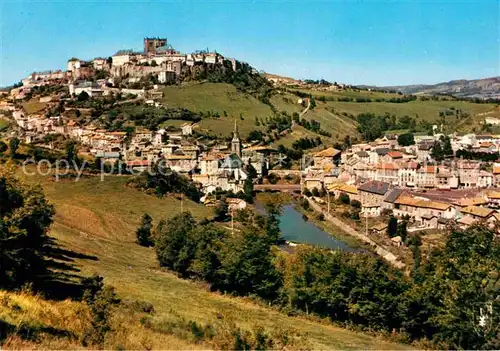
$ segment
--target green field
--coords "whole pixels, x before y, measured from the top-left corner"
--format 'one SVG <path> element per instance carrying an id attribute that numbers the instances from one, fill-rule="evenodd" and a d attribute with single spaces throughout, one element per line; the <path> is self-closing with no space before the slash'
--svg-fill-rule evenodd
<path id="1" fill-rule="evenodd" d="M 182 318 L 200 323 L 217 323 L 221 314 L 240 328 L 251 330 L 260 325 L 267 330 L 285 330 L 296 336 L 301 347 L 320 349 L 401 349 L 405 346 L 386 342 L 381 339 L 335 327 L 327 323 L 301 317 L 290 317 L 245 298 L 236 298 L 209 292 L 204 285 L 178 278 L 173 274 L 159 269 L 152 249 L 144 248 L 134 243 L 134 232 L 143 213 L 147 212 L 151 214 L 155 222 L 179 212 L 181 207 L 179 200 L 169 197 L 161 199 L 140 192 L 125 185 L 128 177 L 111 177 L 102 182 L 97 178 L 83 179 L 78 182 L 68 181 L 56 183 L 45 178 L 27 179 L 41 182 L 49 199 L 55 206 L 57 212 L 51 233 L 65 248 L 81 253 L 96 256 L 97 260 L 76 259 L 75 265 L 85 275 L 96 273 L 105 277 L 105 282 L 114 286 L 121 298 L 151 302 L 155 309 L 154 320 L 159 322 Z M 211 216 L 212 210 L 185 200 L 183 209 L 192 211 L 198 218 Z M 138 348 L 136 343 L 124 341 L 121 345 L 126 348 Z M 163 347 L 155 341 L 156 348 Z M 122 336 L 127 341 L 129 336 Z M 183 345 L 173 343 L 179 347 Z"/>
<path id="2" fill-rule="evenodd" d="M 0 118 L 0 132 L 4 130 L 8 125 L 8 121 L 4 119 Z"/>
<path id="3" fill-rule="evenodd" d="M 203 118 L 198 127 L 218 136 L 231 136 L 235 119 L 242 137 L 246 137 L 251 130 L 260 129 L 255 123 L 256 117 L 263 118 L 272 116 L 271 108 L 255 98 L 239 91 L 232 85 L 222 83 L 191 83 L 178 86 L 169 86 L 164 89 L 164 97 L 162 101 L 166 107 L 183 107 L 193 111 L 206 113 L 208 111 L 219 112 L 220 118 Z M 338 134 L 341 140 L 345 135 L 355 133 L 355 123 L 344 116 L 337 116 L 319 107 L 317 109 L 306 114 L 304 118 L 308 120 L 314 119 L 322 123 L 323 128 L 331 132 L 334 137 Z M 285 111 L 290 114 L 295 112 L 300 113 L 304 108 L 297 103 L 298 97 L 286 92 L 278 92 L 271 97 L 271 102 L 278 111 Z M 178 121 L 169 121 L 164 124 L 177 126 L 182 123 Z M 301 132 L 297 135 L 293 134 L 286 138 L 294 140 L 302 136 Z M 224 117 L 225 110 L 228 117 Z M 288 144 L 288 140 L 282 143 Z"/>
<path id="4" fill-rule="evenodd" d="M 324 105 L 334 109 L 339 112 L 346 112 L 354 115 L 365 112 L 370 112 L 382 115 L 387 112 L 394 115 L 399 116 L 407 115 L 432 122 L 437 120 L 439 116 L 439 112 L 452 107 L 466 111 L 473 115 L 490 111 L 495 107 L 491 104 L 476 104 L 468 102 L 452 101 L 414 101 L 403 103 L 371 102 L 372 103 L 336 102 L 326 102 Z M 454 116 L 450 116 L 449 119 L 455 118 Z"/>
<path id="5" fill-rule="evenodd" d="M 41 111 L 47 107 L 47 103 L 43 103 L 35 100 L 31 100 L 31 101 L 23 103 L 22 105 L 24 110 L 27 114 L 33 114 L 37 113 Z"/>
<path id="6" fill-rule="evenodd" d="M 500 114 L 494 104 L 477 104 L 469 102 L 453 101 L 423 101 L 417 100 L 404 103 L 374 102 L 358 102 L 320 101 L 316 98 L 316 107 L 305 114 L 303 119 L 320 121 L 321 128 L 331 133 L 333 138 L 322 137 L 326 143 L 331 143 L 342 140 L 345 136 L 358 137 L 356 122 L 345 114 L 354 115 L 365 112 L 381 115 L 388 113 L 397 117 L 407 115 L 422 121 L 439 124 L 439 112 L 453 108 L 469 113 L 470 117 L 457 120 L 455 116 L 447 116 L 445 130 L 451 132 L 456 131 L 481 131 L 480 124 L 484 119 L 484 113 L 493 116 Z M 238 91 L 233 85 L 222 83 L 188 83 L 180 86 L 170 86 L 165 88 L 163 103 L 168 107 L 183 107 L 198 112 L 218 112 L 221 117 L 217 118 L 204 118 L 199 124 L 199 128 L 221 137 L 228 137 L 231 133 L 236 119 L 243 139 L 254 129 L 263 129 L 255 125 L 255 117 L 264 118 L 272 115 L 270 107 L 251 96 Z M 394 94 L 366 91 L 352 91 L 330 92 L 302 89 L 298 91 L 316 96 L 331 97 L 335 99 L 342 97 L 375 99 L 380 98 L 388 99 L 402 96 Z M 304 109 L 298 102 L 298 97 L 287 91 L 277 88 L 270 100 L 277 111 L 285 111 L 290 114 L 299 113 Z M 290 145 L 295 140 L 304 136 L 304 131 L 298 130 L 280 140 L 276 141 L 273 145 Z M 165 125 L 179 125 L 178 121 L 169 121 Z M 228 117 L 224 117 L 225 110 Z"/>

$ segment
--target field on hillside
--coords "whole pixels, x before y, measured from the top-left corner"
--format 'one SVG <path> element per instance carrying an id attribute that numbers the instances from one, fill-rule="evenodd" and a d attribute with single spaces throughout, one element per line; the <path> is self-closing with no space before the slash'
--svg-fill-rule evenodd
<path id="1" fill-rule="evenodd" d="M 336 91 L 324 91 L 305 89 L 295 89 L 291 88 L 290 90 L 294 90 L 313 95 L 314 96 L 326 96 L 324 97 L 332 96 L 337 98 L 342 97 L 347 97 L 355 99 L 356 98 L 367 98 L 374 99 L 381 98 L 388 99 L 402 97 L 396 93 L 389 93 L 370 91 L 363 90 L 359 91 L 348 90 Z"/>
<path id="2" fill-rule="evenodd" d="M 328 101 L 324 105 L 335 109 L 336 112 L 344 112 L 356 115 L 365 112 L 369 112 L 381 115 L 388 113 L 398 116 L 402 116 L 406 115 L 433 122 L 439 118 L 439 112 L 448 109 L 452 107 L 466 111 L 473 115 L 490 111 L 494 108 L 494 105 L 488 104 L 476 104 L 468 102 L 452 101 L 412 101 L 404 103 L 398 103 L 376 102 L 367 103 Z M 449 120 L 454 119 L 454 116 L 448 116 Z M 319 101 L 317 105 L 323 105 Z"/>
<path id="3" fill-rule="evenodd" d="M 4 130 L 7 126 L 8 125 L 8 121 L 4 119 L 0 118 L 0 132 Z"/>
<path id="4" fill-rule="evenodd" d="M 31 100 L 31 101 L 23 103 L 22 105 L 24 110 L 27 114 L 34 114 L 39 112 L 44 109 L 47 105 L 47 103 L 40 102 L 36 100 Z"/>
<path id="5" fill-rule="evenodd" d="M 365 112 L 370 112 L 379 115 L 389 114 L 399 116 L 406 115 L 433 123 L 439 123 L 439 112 L 452 108 L 459 109 L 470 114 L 469 118 L 458 120 L 453 116 L 446 116 L 447 131 L 451 132 L 456 130 L 465 131 L 480 130 L 480 122 L 485 119 L 483 113 L 495 114 L 495 105 L 456 101 L 423 101 L 417 100 L 404 103 L 375 102 L 350 102 L 328 101 L 324 102 L 317 99 L 315 108 L 307 112 L 303 117 L 307 120 L 315 120 L 321 123 L 321 128 L 331 133 L 333 138 L 322 138 L 328 143 L 342 140 L 347 135 L 358 138 L 357 123 L 343 114 L 350 114 L 355 115 Z M 221 118 L 204 118 L 199 124 L 200 129 L 219 136 L 230 136 L 236 119 L 242 138 L 246 137 L 250 131 L 263 128 L 255 125 L 255 117 L 265 118 L 271 115 L 270 108 L 256 99 L 237 91 L 235 87 L 229 84 L 217 83 L 191 83 L 180 86 L 169 86 L 164 89 L 165 96 L 163 101 L 167 106 L 188 108 L 194 111 L 206 113 L 207 111 L 218 112 Z M 328 92 L 302 89 L 301 92 L 319 96 L 332 97 L 336 99 L 343 97 L 355 98 L 386 99 L 401 97 L 397 94 L 363 91 L 352 91 Z M 290 114 L 302 112 L 303 107 L 297 103 L 298 97 L 287 91 L 278 88 L 270 100 L 278 111 L 285 111 Z M 275 145 L 282 144 L 288 146 L 295 140 L 302 137 L 304 133 L 297 131 L 272 144 Z M 178 125 L 177 121 L 169 121 L 166 125 Z M 229 117 L 224 117 L 225 110 Z"/>
<path id="6" fill-rule="evenodd" d="M 96 273 L 105 277 L 105 282 L 114 286 L 121 298 L 151 302 L 155 307 L 154 322 L 166 324 L 174 318 L 193 320 L 203 324 L 216 322 L 223 318 L 246 330 L 253 330 L 257 325 L 269 330 L 279 330 L 291 333 L 298 339 L 298 344 L 305 348 L 365 349 L 369 348 L 400 349 L 405 346 L 386 342 L 381 339 L 350 331 L 301 317 L 290 317 L 244 298 L 235 298 L 209 292 L 203 285 L 177 278 L 174 274 L 158 269 L 154 251 L 135 244 L 134 232 L 143 213 L 147 212 L 151 214 L 155 222 L 180 211 L 180 201 L 169 196 L 165 199 L 158 199 L 125 186 L 128 177 L 111 177 L 102 182 L 97 178 L 88 178 L 76 182 L 69 181 L 56 183 L 46 178 L 35 177 L 26 180 L 41 182 L 50 201 L 55 204 L 57 212 L 51 233 L 65 248 L 88 255 L 96 256 L 97 260 L 78 259 L 74 262 L 84 276 Z M 186 200 L 183 209 L 192 211 L 197 218 L 210 217 L 212 210 Z M 135 346 L 125 343 L 124 348 Z"/>
<path id="7" fill-rule="evenodd" d="M 164 89 L 164 97 L 162 101 L 167 107 L 183 107 L 198 112 L 216 112 L 221 116 L 217 118 L 204 118 L 199 124 L 199 128 L 219 136 L 230 136 L 236 119 L 241 136 L 245 138 L 251 130 L 261 129 L 255 123 L 255 117 L 266 118 L 272 115 L 270 107 L 256 99 L 237 90 L 233 85 L 222 83 L 191 83 L 178 86 L 169 86 Z M 322 124 L 322 128 L 332 133 L 333 138 L 338 134 L 340 139 L 349 134 L 356 134 L 355 122 L 344 116 L 337 116 L 319 106 L 314 110 L 303 116 L 307 120 L 315 119 Z M 290 114 L 302 112 L 303 107 L 297 103 L 298 97 L 286 92 L 278 92 L 271 97 L 271 102 L 278 111 L 285 111 Z M 287 140 L 295 140 L 301 137 L 303 133 L 291 133 L 282 144 L 290 144 Z M 177 126 L 182 123 L 178 121 L 168 121 L 163 124 Z M 224 117 L 224 110 L 228 117 Z M 315 136 L 317 134 L 309 133 Z"/>
<path id="8" fill-rule="evenodd" d="M 500 119 L 500 106 L 497 105 L 490 110 L 490 111 L 482 113 L 477 114 L 465 120 L 460 120 L 456 127 L 458 131 L 463 132 L 474 132 L 478 133 L 482 131 L 486 116 L 487 117 L 497 118 Z M 486 128 L 488 132 L 492 132 L 498 134 L 500 133 L 500 126 L 496 125 L 492 125 L 491 127 Z"/>

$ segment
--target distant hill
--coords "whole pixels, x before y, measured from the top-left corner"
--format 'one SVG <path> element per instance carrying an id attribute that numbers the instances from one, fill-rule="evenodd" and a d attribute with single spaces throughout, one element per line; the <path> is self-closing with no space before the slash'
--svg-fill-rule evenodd
<path id="1" fill-rule="evenodd" d="M 406 94 L 447 94 L 459 97 L 490 99 L 488 98 L 496 99 L 500 98 L 500 76 L 473 80 L 456 80 L 440 83 L 433 85 L 418 85 L 396 86 L 383 87 L 383 89 L 396 90 Z"/>

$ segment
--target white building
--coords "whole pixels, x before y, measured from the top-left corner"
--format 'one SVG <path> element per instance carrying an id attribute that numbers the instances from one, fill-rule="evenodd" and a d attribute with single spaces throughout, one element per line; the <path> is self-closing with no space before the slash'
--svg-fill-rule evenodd
<path id="1" fill-rule="evenodd" d="M 67 70 L 73 72 L 77 69 L 79 69 L 82 65 L 82 61 L 78 59 L 74 58 L 73 58 L 69 60 L 68 59 L 67 66 Z"/>
<path id="2" fill-rule="evenodd" d="M 117 67 L 122 66 L 125 64 L 130 62 L 131 60 L 131 56 L 132 56 L 130 52 L 118 52 L 116 55 L 112 56 L 112 66 Z"/>

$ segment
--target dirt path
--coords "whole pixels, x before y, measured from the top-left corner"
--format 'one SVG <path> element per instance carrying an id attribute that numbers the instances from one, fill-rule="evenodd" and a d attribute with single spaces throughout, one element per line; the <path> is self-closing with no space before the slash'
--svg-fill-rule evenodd
<path id="1" fill-rule="evenodd" d="M 335 217 L 325 212 L 321 207 L 321 206 L 309 198 L 305 197 L 308 201 L 311 207 L 316 211 L 324 214 L 325 218 L 336 226 L 341 228 L 347 233 L 372 246 L 375 253 L 382 257 L 390 263 L 396 267 L 401 269 L 405 267 L 404 263 L 400 261 L 398 257 L 389 251 L 372 240 L 370 237 L 355 230 L 350 226 L 346 223 Z"/>
<path id="2" fill-rule="evenodd" d="M 301 118 L 307 113 L 310 108 L 310 99 L 307 99 L 307 105 L 304 110 L 300 112 L 299 117 Z"/>

